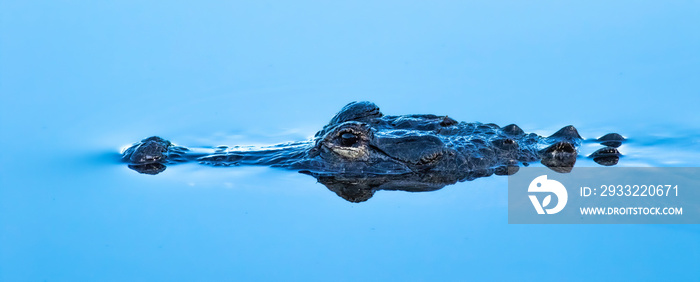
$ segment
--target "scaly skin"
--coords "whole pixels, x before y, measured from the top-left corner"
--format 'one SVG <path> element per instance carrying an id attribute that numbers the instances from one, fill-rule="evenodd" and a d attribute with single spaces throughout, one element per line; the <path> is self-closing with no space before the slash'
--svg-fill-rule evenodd
<path id="1" fill-rule="evenodd" d="M 573 126 L 567 126 L 548 137 L 523 132 L 518 126 L 513 124 L 502 127 L 492 124 L 458 122 L 446 116 L 420 115 L 384 116 L 376 105 L 370 102 L 353 102 L 344 107 L 312 140 L 265 147 L 218 147 L 214 149 L 190 149 L 175 145 L 159 137 L 151 137 L 133 145 L 124 152 L 122 157 L 124 161 L 130 163 L 129 167 L 141 173 L 154 174 L 162 172 L 168 164 L 192 161 L 215 166 L 248 165 L 266 165 L 297 170 L 312 175 L 343 198 L 355 202 L 367 200 L 377 190 L 429 191 L 439 189 L 448 184 L 493 175 L 505 175 L 515 173 L 519 166 L 538 161 L 557 172 L 569 172 L 576 162 L 577 148 L 583 140 Z M 598 163 L 605 165 L 615 165 L 620 154 L 615 148 L 625 140 L 618 134 L 613 133 L 602 137 L 599 141 L 608 146 L 591 155 Z"/>

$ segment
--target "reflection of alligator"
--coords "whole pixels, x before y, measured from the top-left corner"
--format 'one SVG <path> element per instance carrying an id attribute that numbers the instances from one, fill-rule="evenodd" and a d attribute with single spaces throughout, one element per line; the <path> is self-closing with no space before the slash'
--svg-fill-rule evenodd
<path id="1" fill-rule="evenodd" d="M 429 191 L 439 189 L 446 185 L 492 175 L 503 175 L 515 173 L 519 166 L 538 161 L 557 172 L 569 172 L 575 163 L 577 155 L 577 147 L 582 140 L 574 126 L 567 126 L 548 137 L 525 133 L 518 126 L 513 124 L 502 127 L 492 124 L 458 122 L 446 116 L 422 115 L 384 116 L 376 105 L 370 102 L 353 102 L 344 107 L 312 140 L 265 147 L 217 147 L 213 149 L 192 149 L 175 145 L 159 137 L 149 137 L 123 151 L 123 160 L 130 163 L 129 167 L 141 173 L 154 174 L 162 172 L 167 164 L 191 161 L 217 166 L 244 165 L 265 165 L 295 169 L 313 176 L 330 189 L 347 200 L 356 202 L 366 200 L 377 190 Z M 618 134 L 612 133 L 598 139 L 605 147 L 590 156 L 601 165 L 615 165 L 619 157 L 618 147 L 624 139 Z"/>

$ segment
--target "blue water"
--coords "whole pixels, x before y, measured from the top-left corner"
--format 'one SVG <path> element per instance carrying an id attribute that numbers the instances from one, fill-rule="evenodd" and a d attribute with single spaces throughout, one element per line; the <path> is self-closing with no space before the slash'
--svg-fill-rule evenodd
<path id="1" fill-rule="evenodd" d="M 697 112 L 700 83 L 700 4 L 688 2 L 631 1 L 568 3 L 429 1 L 411 4 L 405 1 L 325 2 L 177 2 L 169 1 L 67 2 L 0 1 L 0 204 L 0 281 L 152 281 L 335 280 L 700 280 L 700 227 L 689 225 L 507 225 L 507 178 L 491 177 L 449 186 L 436 192 L 416 193 L 381 191 L 364 204 L 348 203 L 308 176 L 291 171 L 261 167 L 214 168 L 193 164 L 173 166 L 157 176 L 139 175 L 113 159 L 121 147 L 155 134 L 186 146 L 257 145 L 309 139 L 346 103 L 356 100 L 372 100 L 387 114 L 431 113 L 447 115 L 461 121 L 519 125 L 526 131 L 547 135 L 572 123 L 586 139 L 617 131 L 631 140 L 621 147 L 621 166 L 700 166 L 700 116 Z M 597 148 L 586 142 L 580 152 L 587 155 Z M 595 166 L 594 162 L 582 157 L 576 165 Z"/>

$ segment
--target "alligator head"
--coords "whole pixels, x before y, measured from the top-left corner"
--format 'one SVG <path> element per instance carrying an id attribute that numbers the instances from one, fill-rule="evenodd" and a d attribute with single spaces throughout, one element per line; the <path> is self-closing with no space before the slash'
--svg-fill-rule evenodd
<path id="1" fill-rule="evenodd" d="M 364 201 L 377 190 L 430 191 L 460 181 L 469 180 L 492 175 L 505 175 L 517 172 L 519 166 L 538 161 L 555 171 L 565 173 L 571 170 L 577 159 L 577 148 L 583 140 L 573 126 L 567 126 L 548 137 L 525 132 L 514 124 L 502 127 L 492 124 L 458 122 L 448 116 L 418 115 L 387 116 L 372 102 L 354 102 L 347 105 L 338 113 L 311 140 L 264 147 L 224 147 L 191 149 L 173 144 L 159 137 L 149 137 L 123 151 L 123 160 L 129 163 L 131 168 L 142 173 L 155 174 L 162 172 L 167 164 L 191 161 L 217 166 L 244 165 L 265 165 L 294 169 L 313 176 L 339 195 L 350 201 Z M 608 146 L 594 153 L 594 160 L 604 165 L 615 165 L 620 154 L 615 147 Z M 617 135 L 607 135 L 599 141 L 618 146 L 625 139 Z"/>
<path id="2" fill-rule="evenodd" d="M 437 170 L 449 164 L 448 159 L 452 159 L 453 164 L 460 156 L 458 152 L 446 144 L 437 134 L 435 130 L 457 124 L 452 118 L 428 115 L 418 116 L 404 116 L 400 119 L 383 116 L 375 104 L 368 102 L 355 102 L 346 106 L 320 131 L 316 134 L 313 146 L 303 160 L 298 163 L 299 167 L 325 172 L 359 173 L 370 174 L 401 174 L 420 171 Z"/>

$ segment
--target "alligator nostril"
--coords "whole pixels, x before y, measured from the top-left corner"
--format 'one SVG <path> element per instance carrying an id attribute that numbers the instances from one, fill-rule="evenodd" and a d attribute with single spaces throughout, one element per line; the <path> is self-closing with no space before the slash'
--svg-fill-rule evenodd
<path id="1" fill-rule="evenodd" d="M 613 147 L 606 147 L 598 150 L 591 154 L 589 157 L 593 159 L 596 163 L 606 166 L 611 166 L 617 164 L 621 155 L 617 149 Z"/>
<path id="2" fill-rule="evenodd" d="M 620 147 L 622 144 L 626 139 L 622 136 L 620 134 L 614 133 L 609 133 L 597 139 L 602 145 L 615 148 Z"/>
<path id="3" fill-rule="evenodd" d="M 355 134 L 347 132 L 348 133 L 345 133 L 341 134 L 340 138 L 340 142 L 342 146 L 351 146 L 353 145 L 357 142 L 358 138 Z"/>

